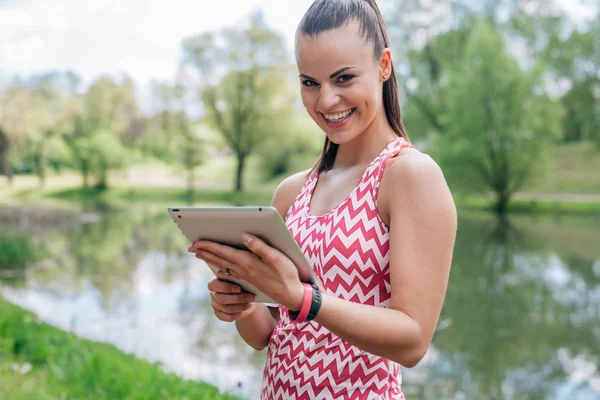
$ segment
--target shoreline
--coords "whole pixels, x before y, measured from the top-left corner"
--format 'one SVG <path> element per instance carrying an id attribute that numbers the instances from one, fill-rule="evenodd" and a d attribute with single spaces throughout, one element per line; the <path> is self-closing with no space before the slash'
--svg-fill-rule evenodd
<path id="1" fill-rule="evenodd" d="M 270 204 L 275 187 L 260 186 L 256 189 L 250 188 L 243 192 L 215 188 L 195 190 L 192 198 L 186 188 L 178 188 L 150 186 L 116 186 L 105 191 L 86 189 L 76 186 L 44 189 L 34 188 L 13 189 L 10 193 L 0 193 L 0 204 L 10 205 L 47 204 L 70 207 L 75 204 L 94 205 L 110 208 L 129 206 L 133 203 L 161 206 L 184 205 L 263 205 Z M 508 206 L 507 215 L 528 213 L 537 214 L 557 213 L 600 214 L 600 194 L 578 193 L 523 193 L 516 193 Z M 491 212 L 493 201 L 492 196 L 478 195 L 453 194 L 458 209 Z"/>
<path id="2" fill-rule="evenodd" d="M 61 330 L 39 320 L 35 314 L 14 304 L 0 296 L 0 378 L 0 398 L 8 398 L 16 400 L 36 398 L 60 398 L 66 394 L 71 398 L 91 399 L 104 398 L 134 398 L 157 399 L 209 398 L 217 400 L 239 400 L 239 397 L 221 393 L 215 386 L 201 381 L 186 380 L 173 373 L 164 371 L 161 366 L 119 350 L 114 345 L 83 339 L 72 333 Z"/>

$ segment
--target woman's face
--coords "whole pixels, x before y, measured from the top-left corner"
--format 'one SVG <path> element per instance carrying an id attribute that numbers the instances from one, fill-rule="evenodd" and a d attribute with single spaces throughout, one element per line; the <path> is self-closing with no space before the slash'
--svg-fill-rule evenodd
<path id="1" fill-rule="evenodd" d="M 333 143 L 342 144 L 351 141 L 367 129 L 383 109 L 382 98 L 382 85 L 385 76 L 389 75 L 390 60 L 388 51 L 384 51 L 381 61 L 375 61 L 372 44 L 365 42 L 360 35 L 358 22 L 353 22 L 337 29 L 326 31 L 313 38 L 300 35 L 297 43 L 296 58 L 300 77 L 302 101 L 309 114 Z"/>

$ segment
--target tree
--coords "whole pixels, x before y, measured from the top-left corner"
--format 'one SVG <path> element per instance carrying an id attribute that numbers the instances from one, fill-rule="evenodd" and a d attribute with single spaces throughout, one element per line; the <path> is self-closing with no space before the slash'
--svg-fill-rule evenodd
<path id="1" fill-rule="evenodd" d="M 127 161 L 125 144 L 133 142 L 139 133 L 139 109 L 135 99 L 133 82 L 126 77 L 120 84 L 107 76 L 97 80 L 84 95 L 77 98 L 78 103 L 78 111 L 73 123 L 73 128 L 65 137 L 81 172 L 84 185 L 87 189 L 90 174 L 95 174 L 97 179 L 95 187 L 101 190 L 108 189 L 108 172 L 112 169 L 117 169 L 123 167 Z"/>
<path id="2" fill-rule="evenodd" d="M 55 143 L 62 140 L 61 136 L 72 128 L 74 110 L 70 100 L 75 92 L 79 79 L 73 74 L 68 72 L 63 74 L 54 72 L 30 78 L 29 86 L 32 93 L 31 106 L 26 110 L 29 149 L 33 163 L 33 168 L 40 181 L 40 186 L 44 187 L 46 176 L 46 168 L 51 155 L 49 150 Z"/>
<path id="3" fill-rule="evenodd" d="M 202 83 L 202 99 L 205 113 L 234 153 L 237 160 L 235 191 L 243 191 L 243 179 L 245 166 L 249 156 L 253 154 L 263 137 L 259 127 L 262 119 L 271 112 L 272 102 L 280 75 L 278 72 L 285 61 L 285 50 L 282 38 L 267 27 L 261 14 L 255 13 L 240 29 L 225 29 L 221 32 L 204 34 L 186 39 L 183 43 L 184 56 L 183 65 L 192 65 L 199 73 Z"/>
<path id="4" fill-rule="evenodd" d="M 3 172 L 11 185 L 14 176 L 10 161 L 11 152 L 24 142 L 27 132 L 26 128 L 27 124 L 26 112 L 31 102 L 31 93 L 26 86 L 19 82 L 15 82 L 7 87 L 0 94 L 0 163 Z"/>
<path id="5" fill-rule="evenodd" d="M 429 133 L 443 134 L 446 127 L 439 117 L 447 103 L 447 73 L 455 69 L 464 55 L 465 44 L 474 23 L 479 20 L 485 20 L 510 43 L 510 51 L 518 56 L 522 65 L 531 69 L 541 68 L 544 74 L 545 88 L 561 98 L 568 114 L 563 122 L 563 140 L 576 140 L 592 138 L 600 129 L 599 114 L 597 108 L 600 86 L 597 72 L 600 68 L 600 15 L 591 3 L 581 0 L 573 0 L 591 16 L 585 23 L 575 23 L 568 16 L 559 0 L 507 0 L 499 1 L 403 0 L 391 2 L 394 6 L 390 14 L 390 29 L 397 61 L 407 60 L 398 68 L 399 80 L 406 96 L 405 123 L 412 137 L 427 137 Z"/>
<path id="6" fill-rule="evenodd" d="M 183 71 L 179 71 L 176 84 L 172 86 L 161 84 L 158 93 L 162 107 L 159 120 L 161 136 L 168 138 L 168 147 L 170 156 L 176 163 L 184 168 L 187 176 L 187 183 L 188 199 L 190 203 L 194 201 L 195 193 L 194 187 L 196 178 L 195 173 L 196 168 L 204 162 L 206 156 L 205 141 L 203 136 L 204 128 L 200 125 L 194 126 L 187 114 L 189 99 L 189 79 Z"/>
<path id="7" fill-rule="evenodd" d="M 545 149 L 560 133 L 562 107 L 548 98 L 541 87 L 539 71 L 524 71 L 514 57 L 510 55 L 503 39 L 487 21 L 480 21 L 475 26 L 466 44 L 463 64 L 449 78 L 447 93 L 447 111 L 442 115 L 447 131 L 437 142 L 440 162 L 447 168 L 455 185 L 474 190 L 490 189 L 496 196 L 494 211 L 499 214 L 504 214 L 512 194 L 517 191 L 541 164 Z"/>

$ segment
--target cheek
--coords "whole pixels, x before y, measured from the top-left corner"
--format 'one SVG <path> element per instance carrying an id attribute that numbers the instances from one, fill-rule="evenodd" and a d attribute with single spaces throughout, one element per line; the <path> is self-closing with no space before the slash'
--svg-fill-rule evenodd
<path id="1" fill-rule="evenodd" d="M 382 101 L 382 92 L 380 88 L 376 86 L 372 85 L 366 85 L 359 89 L 361 90 L 354 94 L 354 98 L 359 99 L 361 104 L 363 108 L 363 112 L 365 112 L 368 114 L 374 113 L 379 106 Z"/>
<path id="2" fill-rule="evenodd" d="M 311 116 L 316 114 L 315 110 L 316 106 L 316 96 L 315 94 L 305 90 L 301 90 L 301 98 L 303 105 L 307 110 Z"/>

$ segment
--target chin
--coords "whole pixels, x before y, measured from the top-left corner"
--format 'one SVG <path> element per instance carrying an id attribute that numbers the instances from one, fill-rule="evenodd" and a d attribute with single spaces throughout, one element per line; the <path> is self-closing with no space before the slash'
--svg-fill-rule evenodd
<path id="1" fill-rule="evenodd" d="M 360 135 L 356 134 L 355 134 L 351 132 L 339 132 L 333 133 L 325 131 L 325 133 L 330 142 L 331 142 L 337 145 L 342 145 L 350 142 Z"/>

